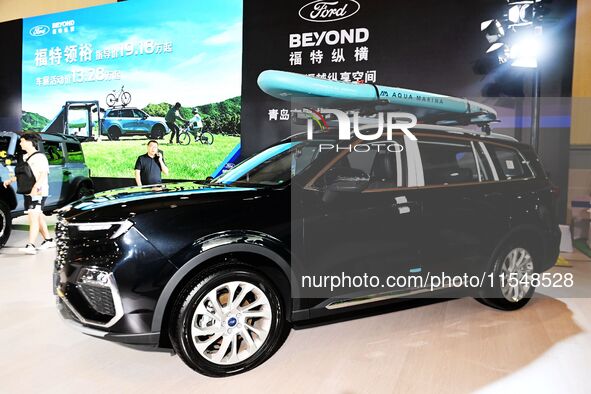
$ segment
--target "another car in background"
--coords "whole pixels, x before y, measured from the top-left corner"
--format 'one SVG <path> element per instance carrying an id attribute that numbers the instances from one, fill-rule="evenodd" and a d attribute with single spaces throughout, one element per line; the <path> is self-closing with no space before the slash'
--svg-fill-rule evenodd
<path id="1" fill-rule="evenodd" d="M 145 112 L 137 108 L 129 107 L 116 107 L 105 110 L 104 119 L 101 119 L 101 135 L 108 136 L 109 139 L 115 141 L 124 136 L 145 136 L 151 139 L 162 139 L 169 131 L 164 118 L 151 116 Z"/>
<path id="2" fill-rule="evenodd" d="M 86 165 L 81 143 L 75 137 L 61 134 L 38 133 L 40 139 L 37 149 L 46 155 L 49 163 L 49 194 L 47 198 L 46 207 L 47 212 L 94 193 L 94 188 L 89 169 Z M 12 219 L 25 213 L 23 195 L 16 193 L 18 183 L 14 182 L 9 188 L 0 187 L 0 248 L 4 246 L 10 235 Z M 2 180 L 8 179 L 10 175 L 14 173 L 14 167 L 18 161 L 22 159 L 22 152 L 19 145 L 20 133 L 3 131 L 0 135 L 0 176 Z"/>

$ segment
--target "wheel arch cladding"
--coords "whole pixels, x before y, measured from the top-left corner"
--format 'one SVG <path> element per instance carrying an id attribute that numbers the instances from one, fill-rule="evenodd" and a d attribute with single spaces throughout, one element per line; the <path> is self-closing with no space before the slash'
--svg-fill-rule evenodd
<path id="1" fill-rule="evenodd" d="M 219 266 L 224 267 L 235 265 L 246 266 L 268 278 L 270 282 L 274 284 L 283 302 L 286 319 L 290 320 L 291 309 L 290 270 L 289 264 L 278 254 L 267 248 L 258 245 L 238 244 L 220 246 L 206 251 L 192 258 L 177 271 L 167 283 L 158 300 L 154 313 L 151 330 L 153 332 L 160 332 L 160 345 L 167 348 L 170 344 L 166 334 L 172 306 L 177 295 L 190 280 L 203 271 Z"/>

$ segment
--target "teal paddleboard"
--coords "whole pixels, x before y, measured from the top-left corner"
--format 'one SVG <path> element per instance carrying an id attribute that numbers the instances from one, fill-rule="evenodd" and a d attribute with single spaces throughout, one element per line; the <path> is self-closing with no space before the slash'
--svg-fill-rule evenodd
<path id="1" fill-rule="evenodd" d="M 353 83 L 323 79 L 295 73 L 273 70 L 265 70 L 258 76 L 258 85 L 266 93 L 276 98 L 288 101 L 297 98 L 325 98 L 338 101 L 373 102 L 377 105 L 383 104 L 435 111 L 441 113 L 461 115 L 471 123 L 486 123 L 496 120 L 497 114 L 493 108 L 471 100 L 409 89 L 361 83 Z"/>

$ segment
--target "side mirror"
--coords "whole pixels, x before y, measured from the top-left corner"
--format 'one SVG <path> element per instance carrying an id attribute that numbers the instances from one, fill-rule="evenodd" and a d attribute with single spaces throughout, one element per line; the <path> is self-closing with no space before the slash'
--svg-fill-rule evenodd
<path id="1" fill-rule="evenodd" d="M 371 178 L 366 173 L 359 169 L 335 167 L 326 172 L 324 176 L 325 182 L 325 193 L 323 197 L 323 202 L 329 202 L 334 200 L 339 193 L 357 193 L 361 192 L 368 187 Z"/>

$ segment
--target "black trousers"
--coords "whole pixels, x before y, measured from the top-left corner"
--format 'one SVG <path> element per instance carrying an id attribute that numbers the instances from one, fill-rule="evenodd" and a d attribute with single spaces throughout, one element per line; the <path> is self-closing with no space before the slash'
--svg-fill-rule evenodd
<path id="1" fill-rule="evenodd" d="M 176 142 L 179 143 L 179 133 L 180 131 L 178 126 L 174 123 L 170 122 L 166 122 L 171 132 L 170 143 L 172 143 L 176 135 Z"/>

